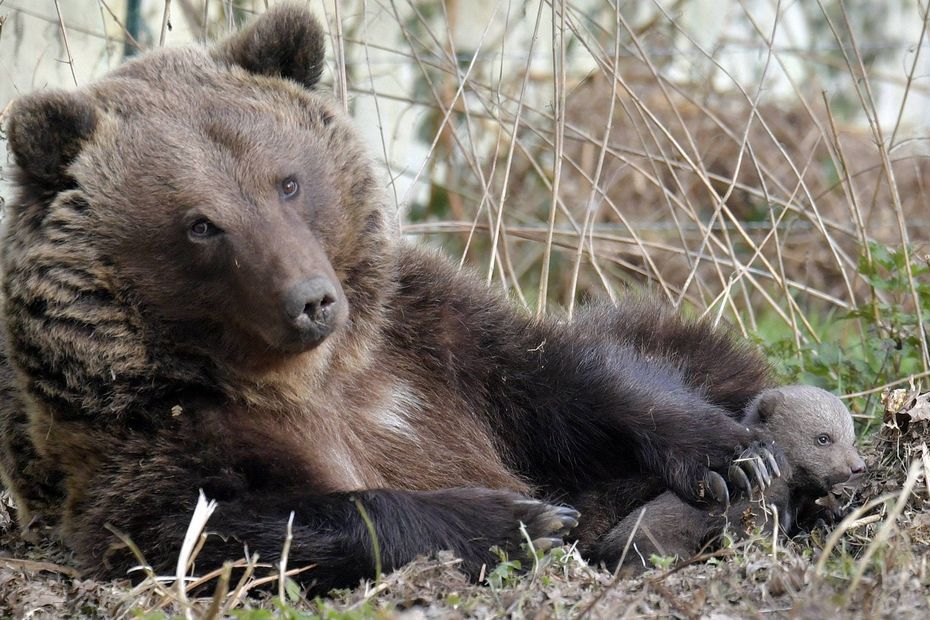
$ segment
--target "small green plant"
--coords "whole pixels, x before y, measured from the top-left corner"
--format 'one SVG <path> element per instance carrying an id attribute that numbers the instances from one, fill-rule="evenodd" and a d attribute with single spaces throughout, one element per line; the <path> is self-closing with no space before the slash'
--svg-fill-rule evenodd
<path id="1" fill-rule="evenodd" d="M 513 560 L 509 559 L 508 554 L 498 547 L 492 547 L 491 551 L 497 555 L 500 560 L 499 564 L 488 573 L 486 579 L 490 587 L 494 590 L 513 587 L 517 582 L 522 572 L 522 563 L 518 560 Z"/>
<path id="2" fill-rule="evenodd" d="M 900 377 L 922 371 L 922 341 L 926 334 L 921 334 L 930 318 L 930 263 L 926 258 L 916 261 L 914 247 L 905 252 L 903 248 L 894 249 L 875 243 L 869 243 L 869 260 L 864 253 L 859 262 L 859 272 L 865 277 L 876 294 L 850 313 L 848 318 L 857 318 L 867 323 L 870 328 L 881 340 L 885 341 L 892 353 L 885 371 L 888 376 Z M 913 293 L 917 294 L 916 308 Z M 910 257 L 910 271 L 907 261 Z"/>
<path id="3" fill-rule="evenodd" d="M 265 609 L 243 609 L 241 610 L 233 610 L 230 612 L 232 617 L 238 620 L 272 620 L 275 616 L 273 611 Z"/>
<path id="4" fill-rule="evenodd" d="M 930 323 L 930 267 L 926 260 L 915 259 L 915 251 L 891 248 L 871 241 L 867 253 L 863 250 L 857 270 L 870 287 L 868 294 L 861 297 L 854 309 L 842 314 L 835 312 L 825 313 L 820 326 L 821 343 L 805 343 L 799 348 L 793 334 L 783 334 L 770 338 L 763 336 L 763 346 L 785 382 L 801 382 L 843 393 L 865 392 L 923 371 L 921 330 Z M 907 257 L 911 258 L 909 277 L 907 268 Z M 867 408 L 873 401 L 867 400 L 862 407 Z M 917 294 L 916 305 L 913 292 Z"/>
<path id="5" fill-rule="evenodd" d="M 164 612 L 160 610 L 146 612 L 146 611 L 139 609 L 132 610 L 133 617 L 139 620 L 169 620 L 170 617 Z"/>
<path id="6" fill-rule="evenodd" d="M 665 570 L 671 568 L 679 559 L 677 555 L 668 556 L 664 556 L 656 554 L 650 554 L 649 560 L 653 567 Z"/>

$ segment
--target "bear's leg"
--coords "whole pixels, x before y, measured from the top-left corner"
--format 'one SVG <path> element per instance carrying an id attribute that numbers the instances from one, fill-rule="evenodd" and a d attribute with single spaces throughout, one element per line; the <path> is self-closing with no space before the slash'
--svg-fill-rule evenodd
<path id="1" fill-rule="evenodd" d="M 764 502 L 759 495 L 741 497 L 723 510 L 717 508 L 708 510 L 689 505 L 668 490 L 631 511 L 603 535 L 596 538 L 579 539 L 581 551 L 592 562 L 603 563 L 611 570 L 616 568 L 629 542 L 629 548 L 623 560 L 622 570 L 630 576 L 652 567 L 649 560 L 652 555 L 668 557 L 675 556 L 680 560 L 686 560 L 704 550 L 713 549 L 726 531 L 738 538 L 751 534 L 771 535 L 775 522 L 770 513 L 774 509 L 778 510 L 778 523 L 781 531 L 788 532 L 792 528 L 795 509 L 790 482 L 784 478 L 774 479 L 764 493 Z M 579 530 L 584 530 L 585 524 L 583 519 Z"/>
<path id="2" fill-rule="evenodd" d="M 664 360 L 680 369 L 688 386 L 700 391 L 708 401 L 739 417 L 746 406 L 758 393 L 774 385 L 771 366 L 753 345 L 730 330 L 713 324 L 712 320 L 684 318 L 680 313 L 657 300 L 646 297 L 624 300 L 617 306 L 599 305 L 583 310 L 575 322 L 581 330 L 598 338 L 630 345 L 642 354 Z"/>
<path id="3" fill-rule="evenodd" d="M 715 539 L 721 535 L 726 525 L 727 517 L 719 513 L 713 513 L 687 504 L 670 492 L 665 492 L 629 514 L 611 529 L 604 537 L 581 550 L 592 563 L 603 563 L 609 570 L 615 570 L 623 558 L 622 572 L 629 577 L 653 567 L 650 561 L 651 556 L 676 557 L 680 561 L 689 559 L 700 551 L 705 542 Z"/>
<path id="4" fill-rule="evenodd" d="M 235 497 L 221 499 L 205 530 L 218 536 L 210 536 L 195 560 L 198 574 L 220 567 L 224 561 L 244 558 L 244 547 L 265 563 L 278 561 L 285 538 L 289 513 L 294 511 L 293 536 L 287 563 L 292 568 L 314 565 L 297 578 L 319 594 L 335 587 L 350 587 L 376 574 L 375 538 L 382 569 L 387 572 L 423 555 L 449 549 L 462 559 L 462 570 L 476 577 L 484 564 L 490 570 L 498 560 L 490 550 L 493 545 L 519 556 L 524 538 L 519 524 L 523 523 L 536 548 L 545 549 L 562 544 L 562 538 L 577 522 L 578 513 L 506 491 L 472 488 L 423 492 L 380 490 L 322 494 L 293 486 L 288 488 L 246 489 Z M 98 565 L 97 571 L 109 576 L 121 576 L 138 561 L 124 549 L 115 552 L 110 548 L 119 541 L 103 524 L 107 523 L 130 538 L 157 572 L 172 572 L 197 495 L 196 474 L 140 467 L 129 462 L 112 462 L 87 486 L 83 501 L 74 502 L 65 518 L 66 537 L 85 560 Z"/>
<path id="5" fill-rule="evenodd" d="M 727 491 L 723 480 L 735 458 L 761 434 L 736 420 L 734 412 L 712 400 L 737 401 L 744 396 L 729 395 L 729 387 L 710 399 L 697 383 L 697 374 L 685 374 L 676 355 L 664 356 L 660 342 L 639 343 L 649 334 L 644 312 L 633 312 L 626 325 L 624 308 L 607 307 L 571 323 L 527 320 L 486 287 L 433 256 L 407 248 L 400 263 L 399 290 L 392 306 L 403 311 L 392 317 L 389 346 L 404 362 L 397 366 L 418 368 L 419 379 L 429 385 L 453 382 L 451 392 L 466 398 L 469 410 L 483 419 L 511 470 L 533 483 L 542 494 L 569 499 L 603 482 L 637 474 L 660 477 L 666 487 L 688 501 L 699 504 L 721 499 Z M 738 370 L 728 364 L 737 359 L 744 364 L 747 358 L 723 353 L 740 350 L 734 339 L 716 332 L 708 337 L 726 369 L 707 380 L 713 383 Z M 658 340 L 675 344 L 675 321 L 655 326 L 670 330 Z M 740 392 L 755 395 L 756 387 L 751 380 Z M 707 324 L 691 334 L 697 337 Z M 624 337 L 626 328 L 635 336 Z"/>
<path id="6" fill-rule="evenodd" d="M 668 490 L 661 477 L 642 474 L 632 474 L 617 479 L 597 484 L 591 488 L 565 499 L 568 503 L 576 508 L 581 514 L 578 527 L 572 532 L 572 538 L 577 540 L 579 548 L 586 557 L 590 555 L 590 551 L 596 548 L 605 535 L 626 516 Z"/>
<path id="7" fill-rule="evenodd" d="M 517 456 L 517 471 L 545 491 L 572 498 L 603 483 L 632 476 L 661 479 L 665 487 L 691 503 L 707 505 L 727 502 L 728 492 L 723 476 L 727 476 L 734 459 L 763 436 L 762 430 L 742 424 L 721 407 L 707 401 L 700 392 L 683 383 L 679 370 L 660 360 L 652 360 L 625 345 L 580 341 L 538 353 L 540 361 L 530 368 L 525 361 L 513 359 L 512 368 L 524 364 L 523 382 L 511 381 L 500 387 L 500 397 L 490 399 L 491 404 L 503 403 L 499 408 L 485 409 L 495 414 L 494 425 L 508 430 L 501 435 L 502 442 L 509 442 L 509 453 Z M 525 403 L 527 408 L 521 411 L 514 404 Z M 554 333 L 549 342 L 561 344 Z"/>

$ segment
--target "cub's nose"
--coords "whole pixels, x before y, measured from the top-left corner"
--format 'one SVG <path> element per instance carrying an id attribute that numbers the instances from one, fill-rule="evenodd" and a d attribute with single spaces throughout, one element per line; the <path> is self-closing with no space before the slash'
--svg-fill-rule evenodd
<path id="1" fill-rule="evenodd" d="M 863 459 L 857 454 L 855 454 L 850 463 L 850 467 L 852 474 L 860 474 L 866 472 L 866 465 Z"/>
<path id="2" fill-rule="evenodd" d="M 316 276 L 300 281 L 287 292 L 284 303 L 287 316 L 293 326 L 297 330 L 299 339 L 306 344 L 318 342 L 330 334 L 334 326 L 338 297 L 335 285 L 328 278 L 321 276 Z"/>

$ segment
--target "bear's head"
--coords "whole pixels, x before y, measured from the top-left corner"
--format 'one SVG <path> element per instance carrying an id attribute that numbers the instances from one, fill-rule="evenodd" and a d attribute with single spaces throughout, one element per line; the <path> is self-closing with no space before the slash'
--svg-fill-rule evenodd
<path id="1" fill-rule="evenodd" d="M 855 446 L 855 433 L 851 414 L 841 400 L 834 395 L 819 388 L 803 385 L 789 385 L 763 391 L 750 406 L 746 422 L 750 424 L 763 423 L 784 454 L 792 470 L 792 485 L 800 490 L 825 494 L 831 487 L 865 471 L 866 466 Z"/>
<path id="2" fill-rule="evenodd" d="M 160 362 L 152 343 L 239 371 L 260 373 L 298 356 L 314 356 L 359 337 L 378 319 L 390 283 L 395 229 L 393 214 L 386 208 L 366 152 L 342 111 L 317 89 L 323 65 L 324 33 L 309 11 L 292 6 L 278 6 L 214 48 L 163 49 L 145 54 L 76 92 L 44 91 L 18 99 L 8 114 L 6 130 L 15 165 L 16 198 L 9 202 L 3 252 L 6 313 L 12 346 L 26 357 L 18 365 L 54 366 L 47 372 L 67 384 L 86 381 L 75 368 L 110 370 L 114 380 L 123 372 L 145 383 L 145 368 Z"/>

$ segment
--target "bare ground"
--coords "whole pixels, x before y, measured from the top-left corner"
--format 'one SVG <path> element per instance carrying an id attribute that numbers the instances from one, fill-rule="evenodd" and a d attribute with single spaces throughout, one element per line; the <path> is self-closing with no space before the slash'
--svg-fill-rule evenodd
<path id="1" fill-rule="evenodd" d="M 731 544 L 690 562 L 651 570 L 636 579 L 617 579 L 609 572 L 587 566 L 570 547 L 543 556 L 536 565 L 519 572 L 507 563 L 490 572 L 487 585 L 472 585 L 456 568 L 456 560 L 448 555 L 417 561 L 373 583 L 330 594 L 330 598 L 309 600 L 290 582 L 282 602 L 272 594 L 249 589 L 260 573 L 241 584 L 215 579 L 200 591 L 203 595 L 183 604 L 171 582 L 102 582 L 81 578 L 69 553 L 54 542 L 31 543 L 23 540 L 13 522 L 14 510 L 5 496 L 0 511 L 0 617 L 33 618 L 86 617 L 183 617 L 186 610 L 192 617 L 285 618 L 340 618 L 579 617 L 606 618 L 652 616 L 691 618 L 765 617 L 808 618 L 930 618 L 930 454 L 926 448 L 930 434 L 930 396 L 899 391 L 886 397 L 885 425 L 862 446 L 871 472 L 851 496 L 850 514 L 832 530 L 822 529 L 776 544 L 761 538 Z"/>

